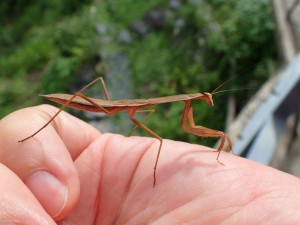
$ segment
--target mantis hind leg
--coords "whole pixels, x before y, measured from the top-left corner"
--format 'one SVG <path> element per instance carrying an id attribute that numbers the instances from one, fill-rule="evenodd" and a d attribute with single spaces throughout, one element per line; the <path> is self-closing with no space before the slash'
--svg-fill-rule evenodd
<path id="1" fill-rule="evenodd" d="M 97 78 L 85 86 L 72 96 L 67 102 L 63 104 L 57 113 L 46 123 L 39 129 L 31 135 L 23 139 L 18 141 L 19 143 L 22 142 L 23 142 L 33 137 L 37 134 L 42 130 L 48 126 L 59 114 L 62 110 L 66 107 L 77 97 L 83 98 L 84 99 L 92 104 L 96 107 L 102 110 L 104 113 L 109 114 L 109 112 L 105 109 L 84 95 L 82 92 L 95 83 L 96 83 L 99 79 L 102 84 L 106 97 L 107 100 L 109 100 L 109 96 L 103 79 L 102 77 L 99 77 Z"/>
<path id="2" fill-rule="evenodd" d="M 232 144 L 231 140 L 224 132 L 211 129 L 201 126 L 195 125 L 193 115 L 193 111 L 191 103 L 191 101 L 185 101 L 185 106 L 183 114 L 182 121 L 181 125 L 183 130 L 189 133 L 191 133 L 201 137 L 216 137 L 221 139 L 220 144 L 217 150 L 218 154 L 216 159 L 218 163 L 223 165 L 223 163 L 219 161 L 219 157 L 222 150 L 228 152 L 233 149 L 232 148 Z M 228 145 L 224 148 L 224 146 L 226 141 L 227 141 Z M 187 122 L 189 123 L 189 127 L 187 127 Z"/>
<path id="3" fill-rule="evenodd" d="M 153 177 L 154 177 L 153 186 L 154 187 L 156 183 L 156 172 L 158 161 L 160 154 L 162 146 L 163 140 L 160 136 L 139 121 L 134 118 L 134 116 L 137 110 L 136 109 L 128 111 L 129 116 L 131 121 L 136 124 L 136 126 L 141 128 L 160 141 L 160 143 L 158 151 L 155 162 L 154 168 L 154 172 Z M 150 114 L 151 115 L 153 112 Z"/>
<path id="4" fill-rule="evenodd" d="M 105 94 L 106 98 L 106 100 L 110 100 L 110 99 L 106 86 L 103 78 L 101 77 L 100 77 L 96 79 L 100 79 L 101 85 L 102 83 L 103 90 Z"/>
<path id="5" fill-rule="evenodd" d="M 106 98 L 106 100 L 110 100 L 110 97 L 107 90 L 103 77 L 100 77 L 96 78 L 96 79 L 92 81 L 77 92 L 76 94 L 81 93 L 89 87 L 96 83 L 98 81 L 100 81 Z"/>

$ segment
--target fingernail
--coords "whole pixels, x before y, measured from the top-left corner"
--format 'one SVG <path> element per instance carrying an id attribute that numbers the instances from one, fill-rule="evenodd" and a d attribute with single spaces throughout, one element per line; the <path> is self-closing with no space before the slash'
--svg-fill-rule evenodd
<path id="1" fill-rule="evenodd" d="M 28 178 L 25 183 L 41 204 L 50 216 L 55 217 L 61 213 L 65 206 L 67 199 L 67 195 L 68 191 L 67 187 L 54 176 L 48 172 L 44 171 L 37 171 Z"/>

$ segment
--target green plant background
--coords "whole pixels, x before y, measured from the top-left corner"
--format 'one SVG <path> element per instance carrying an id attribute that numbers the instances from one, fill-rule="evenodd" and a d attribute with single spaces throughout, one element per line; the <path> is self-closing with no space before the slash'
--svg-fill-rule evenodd
<path id="1" fill-rule="evenodd" d="M 237 100 L 237 112 L 241 109 L 257 89 L 272 73 L 276 64 L 274 29 L 270 1 L 264 0 L 214 0 L 174 1 L 181 4 L 176 10 L 169 5 L 173 1 L 159 0 L 140 1 L 130 0 L 74 0 L 60 1 L 16 0 L 8 3 L 4 1 L 0 2 L 0 17 L 1 21 L 0 34 L 0 118 L 18 109 L 46 102 L 36 95 L 40 93 L 70 92 L 84 71 L 89 71 L 89 79 L 101 74 L 108 80 L 119 81 L 112 78 L 116 75 L 110 70 L 119 65 L 113 59 L 120 54 L 126 57 L 126 69 L 130 76 L 131 90 L 135 98 L 145 98 L 185 93 L 210 92 L 224 81 L 234 77 L 224 89 L 254 87 L 254 90 L 244 90 L 237 92 L 228 92 L 214 96 L 215 108 L 208 107 L 202 102 L 193 102 L 196 123 L 213 129 L 224 130 L 228 97 L 233 94 Z M 180 129 L 181 115 L 184 103 L 168 104 L 155 107 L 156 113 L 147 120 L 146 124 L 164 138 L 207 144 L 193 135 L 187 135 Z M 165 16 L 162 27 L 156 28 L 150 26 L 146 34 L 140 35 L 132 29 L 132 22 L 137 21 L 147 22 L 145 15 L 152 10 L 161 10 Z M 127 43 L 119 42 L 119 36 L 123 30 L 131 37 Z M 116 117 L 112 121 L 117 128 L 121 119 Z M 147 135 L 138 129 L 138 134 Z M 127 131 L 119 131 L 125 134 L 130 130 L 129 126 Z"/>

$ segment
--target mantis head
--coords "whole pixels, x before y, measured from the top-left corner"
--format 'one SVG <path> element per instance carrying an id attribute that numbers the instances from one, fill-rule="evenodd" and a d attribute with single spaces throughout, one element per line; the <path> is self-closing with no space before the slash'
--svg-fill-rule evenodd
<path id="1" fill-rule="evenodd" d="M 202 98 L 202 100 L 206 101 L 208 105 L 209 104 L 210 106 L 214 106 L 214 102 L 212 96 L 212 94 L 207 92 L 204 92 Z"/>

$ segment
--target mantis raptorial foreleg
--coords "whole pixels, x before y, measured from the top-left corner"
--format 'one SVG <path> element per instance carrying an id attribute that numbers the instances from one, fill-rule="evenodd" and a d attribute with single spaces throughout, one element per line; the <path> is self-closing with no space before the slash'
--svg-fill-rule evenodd
<path id="1" fill-rule="evenodd" d="M 224 146 L 226 139 L 228 143 L 228 146 L 226 146 L 225 151 L 230 151 L 232 148 L 232 143 L 230 139 L 225 133 L 220 131 L 214 130 L 201 126 L 195 125 L 193 115 L 193 111 L 191 103 L 191 101 L 185 101 L 185 106 L 182 119 L 182 123 L 181 125 L 183 130 L 189 133 L 195 134 L 195 135 L 203 137 L 216 137 L 221 138 L 221 141 L 219 146 L 217 150 L 218 154 L 216 159 L 218 163 L 223 165 L 224 164 L 219 161 L 219 157 L 222 150 Z M 189 127 L 187 127 L 187 122 L 189 123 Z"/>
<path id="2" fill-rule="evenodd" d="M 160 141 L 160 143 L 157 155 L 155 162 L 154 168 L 154 172 L 153 176 L 154 178 L 153 187 L 155 186 L 156 182 L 156 170 L 158 162 L 158 161 L 160 154 L 163 141 L 163 140 L 160 136 L 150 129 L 140 122 L 134 118 L 134 116 L 136 112 L 136 110 L 129 110 L 128 112 L 130 120 L 134 123 L 139 127 L 141 128 Z"/>

